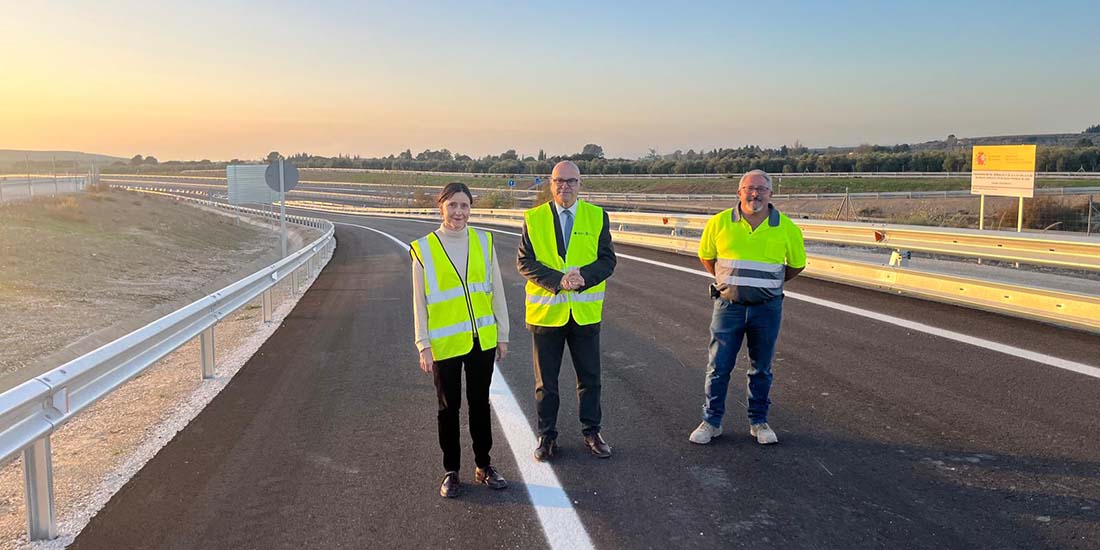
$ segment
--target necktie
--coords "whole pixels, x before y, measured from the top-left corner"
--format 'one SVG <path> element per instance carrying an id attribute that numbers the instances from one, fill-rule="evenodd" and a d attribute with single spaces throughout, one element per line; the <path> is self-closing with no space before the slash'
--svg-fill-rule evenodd
<path id="1" fill-rule="evenodd" d="M 561 214 L 561 220 L 565 247 L 567 251 L 568 249 L 573 226 L 573 215 L 571 211 L 567 210 L 563 210 Z"/>

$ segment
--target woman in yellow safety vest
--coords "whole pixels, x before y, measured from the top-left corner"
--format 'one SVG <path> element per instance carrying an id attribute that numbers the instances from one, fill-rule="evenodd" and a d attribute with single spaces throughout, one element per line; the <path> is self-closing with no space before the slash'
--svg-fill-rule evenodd
<path id="1" fill-rule="evenodd" d="M 462 388 L 462 373 L 465 369 L 470 430 L 476 465 L 474 481 L 497 490 L 507 487 L 507 482 L 491 465 L 490 452 L 492 445 L 489 392 L 495 361 L 502 361 L 507 353 L 508 332 L 508 315 L 499 265 L 494 251 L 492 234 L 467 226 L 473 198 L 469 189 L 464 183 L 448 183 L 436 198 L 443 221 L 438 229 L 411 243 L 412 270 L 416 345 L 420 355 L 420 368 L 433 376 L 438 398 L 438 434 L 445 472 L 440 489 L 441 496 L 449 498 L 458 496 L 462 489 L 458 473 L 460 469 L 459 416 Z"/>

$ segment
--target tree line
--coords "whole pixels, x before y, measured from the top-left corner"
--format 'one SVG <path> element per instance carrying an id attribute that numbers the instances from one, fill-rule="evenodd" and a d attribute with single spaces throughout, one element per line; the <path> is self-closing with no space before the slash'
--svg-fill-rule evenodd
<path id="1" fill-rule="evenodd" d="M 810 151 L 803 147 L 762 148 L 757 146 L 696 152 L 692 150 L 662 155 L 654 151 L 639 159 L 604 159 L 602 148 L 594 149 L 579 154 L 546 157 L 542 152 L 537 156 L 519 157 L 514 150 L 478 158 L 453 154 L 447 150 L 435 151 L 427 150 L 415 155 L 408 151 L 382 158 L 322 157 L 300 153 L 287 157 L 299 167 L 320 168 L 353 168 L 450 172 L 515 174 L 548 174 L 559 160 L 573 160 L 585 174 L 616 175 L 739 174 L 756 168 L 773 173 L 874 172 L 965 172 L 971 170 L 971 152 L 969 148 L 954 150 L 911 151 L 908 146 L 864 146 L 848 152 Z M 1037 147 L 1036 170 L 1041 172 L 1100 171 L 1100 147 L 1089 144 L 1073 147 Z"/>
<path id="2" fill-rule="evenodd" d="M 797 144 L 770 149 L 753 146 L 660 154 L 654 150 L 639 159 L 605 158 L 602 146 L 587 143 L 577 154 L 548 156 L 541 149 L 537 155 L 521 156 L 511 149 L 499 154 L 476 158 L 444 149 L 423 151 L 415 154 L 410 150 L 380 158 L 349 156 L 329 157 L 298 153 L 285 157 L 301 168 L 332 168 L 513 174 L 548 174 L 560 160 L 572 160 L 587 174 L 616 175 L 636 175 L 739 174 L 756 168 L 773 173 L 876 172 L 966 172 L 971 170 L 971 147 L 958 147 L 941 150 L 915 150 L 907 144 L 892 146 L 864 145 L 850 150 L 811 150 Z M 1100 171 L 1100 143 L 1094 144 L 1090 138 L 1084 138 L 1074 146 L 1037 146 L 1036 170 L 1042 172 Z M 159 170 L 218 169 L 226 165 L 250 162 L 234 159 L 228 162 L 194 161 L 170 161 L 158 163 Z M 128 163 L 116 163 L 111 171 L 130 172 L 157 163 L 156 159 L 138 155 Z M 281 157 L 280 153 L 273 151 L 263 160 L 268 162 Z"/>

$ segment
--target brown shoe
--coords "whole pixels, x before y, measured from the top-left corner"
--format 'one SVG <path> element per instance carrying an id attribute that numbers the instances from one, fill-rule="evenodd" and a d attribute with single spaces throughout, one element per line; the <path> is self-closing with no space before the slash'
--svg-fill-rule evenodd
<path id="1" fill-rule="evenodd" d="M 450 471 L 445 474 L 440 487 L 440 495 L 445 498 L 453 498 L 458 496 L 462 493 L 462 488 L 457 471 Z"/>
<path id="2" fill-rule="evenodd" d="M 594 456 L 601 458 L 609 458 L 611 455 L 611 448 L 604 440 L 598 432 L 593 434 L 585 435 L 584 438 L 585 444 Z"/>
<path id="3" fill-rule="evenodd" d="M 542 462 L 546 462 L 552 459 L 557 450 L 556 439 L 548 436 L 539 436 L 538 445 L 534 452 L 534 457 L 536 461 Z"/>
<path id="4" fill-rule="evenodd" d="M 485 485 L 492 489 L 499 490 L 509 487 L 507 482 L 491 465 L 485 468 L 477 468 L 475 471 L 475 482 Z"/>

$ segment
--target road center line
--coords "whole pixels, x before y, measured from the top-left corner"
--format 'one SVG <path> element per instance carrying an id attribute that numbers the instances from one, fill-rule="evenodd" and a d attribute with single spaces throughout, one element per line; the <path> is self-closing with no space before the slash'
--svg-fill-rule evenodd
<path id="1" fill-rule="evenodd" d="M 530 454 L 533 450 L 532 443 L 536 438 L 515 397 L 501 373 L 500 368 L 495 365 L 490 391 L 490 399 L 493 411 L 501 425 L 505 437 L 511 450 L 530 499 L 541 524 L 549 546 L 552 550 L 577 549 L 594 549 L 593 544 L 571 502 L 549 464 L 534 462 Z M 332 223 L 364 229 L 384 236 L 396 243 L 406 251 L 410 248 L 408 244 L 385 232 L 366 226 L 342 222 Z"/>

